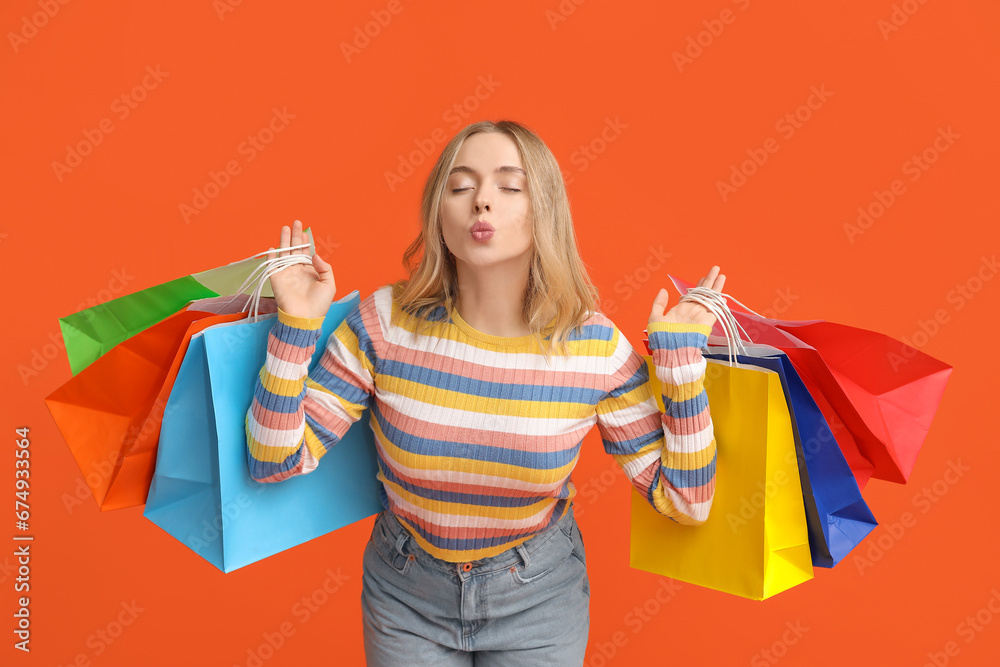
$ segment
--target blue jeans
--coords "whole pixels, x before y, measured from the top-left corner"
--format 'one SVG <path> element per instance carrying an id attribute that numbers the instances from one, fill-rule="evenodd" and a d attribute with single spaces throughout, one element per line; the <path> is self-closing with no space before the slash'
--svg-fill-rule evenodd
<path id="1" fill-rule="evenodd" d="M 421 548 L 391 512 L 383 510 L 376 517 L 370 540 L 364 550 L 362 600 L 365 654 L 368 665 L 498 666 L 506 665 L 558 667 L 582 665 L 588 637 L 590 592 L 584 544 L 571 507 L 567 515 L 549 529 L 498 555 L 468 563 L 449 562 L 434 557 Z"/>

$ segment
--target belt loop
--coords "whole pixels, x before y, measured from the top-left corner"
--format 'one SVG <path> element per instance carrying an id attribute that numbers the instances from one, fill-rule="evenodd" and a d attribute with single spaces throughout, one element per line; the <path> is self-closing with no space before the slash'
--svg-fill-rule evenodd
<path id="1" fill-rule="evenodd" d="M 403 547 L 408 537 L 408 533 L 403 529 L 397 536 L 395 547 L 398 552 L 402 555 L 406 555 L 403 550 Z"/>
<path id="2" fill-rule="evenodd" d="M 524 563 L 525 568 L 527 568 L 529 563 L 529 557 L 528 552 L 523 543 L 518 545 L 517 545 L 516 549 L 521 556 Z"/>

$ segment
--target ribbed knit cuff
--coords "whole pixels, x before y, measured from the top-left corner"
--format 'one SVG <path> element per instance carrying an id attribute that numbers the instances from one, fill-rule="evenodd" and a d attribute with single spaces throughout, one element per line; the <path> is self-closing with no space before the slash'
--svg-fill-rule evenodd
<path id="1" fill-rule="evenodd" d="M 295 316 L 284 311 L 278 307 L 278 321 L 290 326 L 301 329 L 320 329 L 326 317 L 315 318 Z"/>
<path id="2" fill-rule="evenodd" d="M 655 332 L 676 332 L 680 333 L 695 332 L 701 332 L 706 338 L 711 334 L 712 326 L 705 324 L 669 322 L 654 322 L 648 324 L 646 331 L 649 335 Z M 651 341 L 652 348 L 652 336 L 648 335 Z"/>
<path id="3" fill-rule="evenodd" d="M 647 331 L 652 360 L 657 369 L 657 376 L 664 385 L 678 385 L 693 381 L 696 377 L 689 377 L 687 373 L 679 373 L 673 369 L 699 362 L 702 358 L 701 350 L 707 348 L 708 340 L 712 327 L 702 324 L 666 322 L 657 322 L 649 324 Z"/>
<path id="4" fill-rule="evenodd" d="M 278 359 L 284 359 L 285 363 L 304 364 L 310 359 L 320 336 L 324 318 L 310 318 L 293 316 L 279 309 L 277 321 L 271 329 L 268 345 L 268 351 Z"/>

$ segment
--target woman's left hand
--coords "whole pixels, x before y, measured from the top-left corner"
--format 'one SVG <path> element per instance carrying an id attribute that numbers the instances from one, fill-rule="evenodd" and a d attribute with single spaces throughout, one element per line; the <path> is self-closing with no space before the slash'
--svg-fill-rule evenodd
<path id="1" fill-rule="evenodd" d="M 665 314 L 664 311 L 669 301 L 669 293 L 665 288 L 660 290 L 654 301 L 649 320 L 650 324 L 657 322 L 672 322 L 690 324 L 704 324 L 712 327 L 717 319 L 715 315 L 701 304 L 690 301 L 679 302 Z M 725 275 L 720 273 L 720 267 L 716 265 L 711 267 L 707 275 L 698 281 L 698 286 L 706 286 L 717 292 L 722 292 L 725 281 Z"/>

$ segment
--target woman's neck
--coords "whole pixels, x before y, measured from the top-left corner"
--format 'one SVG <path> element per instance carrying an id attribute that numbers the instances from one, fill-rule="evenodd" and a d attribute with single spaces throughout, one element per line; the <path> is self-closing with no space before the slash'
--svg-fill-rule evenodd
<path id="1" fill-rule="evenodd" d="M 475 329 L 486 334 L 505 337 L 517 337 L 527 335 L 531 332 L 523 319 L 524 296 L 529 274 L 526 266 L 517 270 L 495 265 L 488 267 L 468 267 L 460 264 L 457 268 L 459 290 L 454 304 L 463 320 Z"/>

